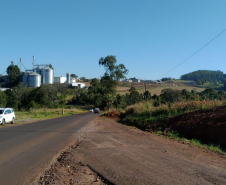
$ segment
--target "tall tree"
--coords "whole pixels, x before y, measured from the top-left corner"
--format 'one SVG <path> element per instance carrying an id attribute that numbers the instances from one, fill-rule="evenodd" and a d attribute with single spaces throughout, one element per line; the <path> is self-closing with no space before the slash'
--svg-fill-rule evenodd
<path id="1" fill-rule="evenodd" d="M 52 65 L 50 63 L 49 66 L 51 69 L 54 69 Z"/>
<path id="2" fill-rule="evenodd" d="M 70 77 L 78 78 L 76 77 L 79 77 L 75 74 L 71 74 Z"/>
<path id="3" fill-rule="evenodd" d="M 20 77 L 21 73 L 20 70 L 17 65 L 10 65 L 9 67 L 8 65 L 7 72 L 9 80 L 9 82 L 8 86 L 12 87 L 18 85 L 19 81 L 20 81 Z"/>
<path id="4" fill-rule="evenodd" d="M 104 58 L 103 57 L 99 59 L 99 65 L 104 66 L 105 70 L 105 72 L 100 81 L 102 88 L 102 96 L 106 98 L 102 99 L 104 100 L 105 106 L 106 106 L 110 107 L 115 99 L 116 95 L 116 85 L 117 85 L 119 80 L 125 78 L 125 76 L 128 72 L 128 71 L 124 65 L 125 64 L 121 64 L 117 65 L 116 63 L 117 63 L 116 57 L 112 55 L 110 55 Z"/>
<path id="5" fill-rule="evenodd" d="M 117 61 L 115 56 L 111 55 L 108 56 L 104 58 L 103 57 L 99 59 L 99 65 L 101 65 L 105 67 L 105 75 L 103 76 L 109 76 L 112 80 L 116 80 L 117 81 L 121 79 L 125 78 L 125 75 L 128 74 L 128 69 L 123 65 L 125 64 L 122 64 L 116 65 Z"/>

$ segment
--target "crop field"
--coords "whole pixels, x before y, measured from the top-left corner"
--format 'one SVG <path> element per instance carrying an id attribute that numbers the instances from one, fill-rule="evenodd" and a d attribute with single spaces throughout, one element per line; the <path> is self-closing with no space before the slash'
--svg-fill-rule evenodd
<path id="1" fill-rule="evenodd" d="M 147 83 L 146 88 L 152 95 L 157 94 L 155 95 L 160 95 L 162 90 L 168 88 L 176 89 L 181 90 L 185 89 L 189 91 L 193 90 L 197 92 L 201 92 L 201 91 L 205 90 L 205 88 L 199 87 L 189 86 L 182 84 L 174 84 L 176 85 L 168 84 L 162 84 L 164 85 L 156 84 L 148 84 Z M 137 89 L 139 93 L 142 93 L 144 91 L 144 87 L 143 83 L 123 83 L 119 86 L 117 86 L 117 92 L 120 94 L 124 94 L 129 93 L 129 89 L 133 86 Z"/>

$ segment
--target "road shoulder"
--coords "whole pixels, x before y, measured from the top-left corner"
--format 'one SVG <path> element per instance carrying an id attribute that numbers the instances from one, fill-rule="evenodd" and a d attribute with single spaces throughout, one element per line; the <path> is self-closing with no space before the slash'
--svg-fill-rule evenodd
<path id="1" fill-rule="evenodd" d="M 44 184 L 44 178 L 51 177 L 48 181 L 51 184 L 55 183 L 60 184 L 118 184 L 179 184 L 226 184 L 226 158 L 218 155 L 214 153 L 164 138 L 130 127 L 119 124 L 114 121 L 107 118 L 98 117 L 88 126 L 81 131 L 82 135 L 69 149 L 64 151 L 57 159 L 50 169 L 40 179 L 40 184 Z M 61 164 L 62 155 L 64 157 Z"/>

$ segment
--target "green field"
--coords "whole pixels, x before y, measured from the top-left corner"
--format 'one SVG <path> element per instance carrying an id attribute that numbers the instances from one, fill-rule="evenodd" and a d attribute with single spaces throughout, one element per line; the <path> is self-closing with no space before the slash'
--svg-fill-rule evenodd
<path id="1" fill-rule="evenodd" d="M 75 108 L 68 109 L 64 109 L 64 114 L 62 114 L 62 109 L 60 108 L 56 108 L 58 109 L 42 109 L 30 111 L 31 112 L 25 111 L 15 111 L 16 117 L 16 119 L 15 124 L 11 125 L 12 124 L 7 124 L 3 126 L 1 125 L 0 124 L 0 129 L 1 127 L 10 126 L 19 125 L 28 123 L 38 121 L 54 118 L 60 117 L 77 114 L 86 112 L 87 111 Z"/>

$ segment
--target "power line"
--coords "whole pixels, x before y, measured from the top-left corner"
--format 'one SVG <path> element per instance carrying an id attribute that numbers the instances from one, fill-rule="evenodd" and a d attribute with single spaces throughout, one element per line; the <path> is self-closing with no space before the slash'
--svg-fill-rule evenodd
<path id="1" fill-rule="evenodd" d="M 226 29 L 225 29 L 222 31 L 208 42 L 195 52 L 191 55 L 176 66 L 172 69 L 163 75 L 161 76 L 163 77 L 175 69 L 188 60 L 204 48 L 212 42 L 226 31 Z"/>
<path id="2" fill-rule="evenodd" d="M 8 70 L 6 70 L 0 75 L 2 75 Z"/>

